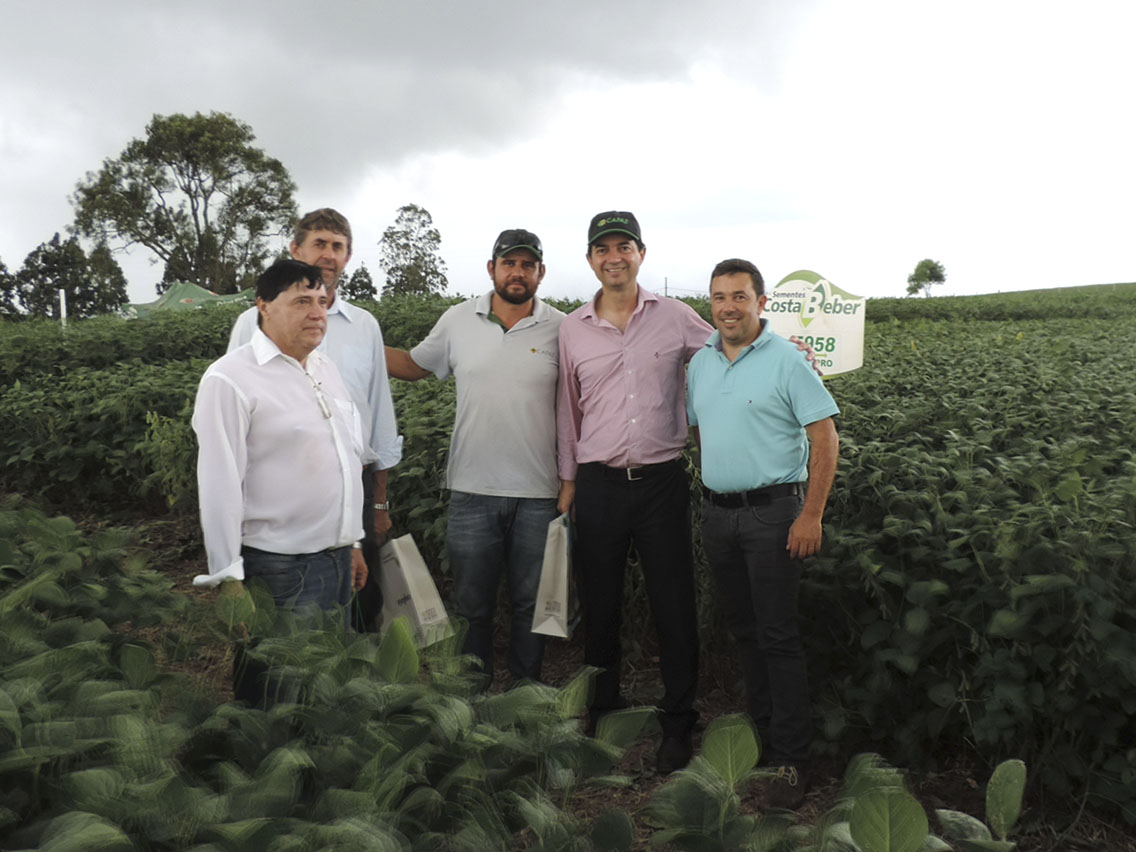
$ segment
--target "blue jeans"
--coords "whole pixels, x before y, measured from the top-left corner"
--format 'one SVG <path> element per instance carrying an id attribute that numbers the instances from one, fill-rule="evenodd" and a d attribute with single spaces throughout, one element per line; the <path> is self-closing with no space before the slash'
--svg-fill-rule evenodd
<path id="1" fill-rule="evenodd" d="M 797 619 L 797 604 L 802 562 L 789 557 L 786 546 L 789 529 L 799 514 L 804 500 L 799 495 L 772 498 L 767 505 L 723 508 L 703 500 L 702 545 L 717 581 L 719 597 L 727 624 L 739 648 L 750 714 L 762 739 L 763 757 L 771 764 L 802 764 L 807 760 L 811 737 L 810 712 L 806 660 Z"/>
<path id="2" fill-rule="evenodd" d="M 325 612 L 339 609 L 342 616 L 352 597 L 351 547 L 347 546 L 308 554 L 277 554 L 246 547 L 242 551 L 246 583 L 262 584 L 273 598 L 278 611 L 287 611 L 296 617 L 291 622 L 297 626 L 314 626 L 320 624 Z M 233 685 L 235 698 L 259 707 L 266 707 L 281 701 L 296 701 L 297 686 L 270 672 L 268 666 L 245 653 L 245 648 L 240 646 L 234 662 Z M 252 637 L 248 647 L 254 647 L 263 637 Z M 278 628 L 282 631 L 288 629 L 279 621 Z"/>
<path id="3" fill-rule="evenodd" d="M 290 610 L 297 613 L 346 607 L 351 601 L 352 592 L 351 547 L 347 546 L 308 554 L 277 554 L 245 547 L 242 552 L 246 581 L 263 581 L 279 610 Z"/>
<path id="4" fill-rule="evenodd" d="M 450 501 L 447 536 L 450 564 L 453 572 L 455 614 L 469 622 L 463 652 L 479 657 L 491 682 L 493 675 L 493 627 L 499 585 L 503 572 L 506 578 L 511 612 L 508 670 L 515 679 L 540 679 L 545 637 L 531 631 L 549 523 L 558 515 L 556 498 L 524 498 L 495 496 L 452 491 Z"/>

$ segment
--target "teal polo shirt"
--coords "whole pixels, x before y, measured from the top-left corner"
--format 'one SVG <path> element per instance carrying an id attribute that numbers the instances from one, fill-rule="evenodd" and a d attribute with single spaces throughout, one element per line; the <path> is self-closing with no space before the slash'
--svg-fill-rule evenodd
<path id="1" fill-rule="evenodd" d="M 705 486 L 716 492 L 744 491 L 776 484 L 808 480 L 809 446 L 804 426 L 838 414 L 839 409 L 820 378 L 795 344 L 773 332 L 762 318 L 760 335 L 731 363 L 721 349 L 720 333 L 716 331 L 691 361 L 688 370 L 688 414 L 690 425 L 700 428 L 702 476 Z"/>

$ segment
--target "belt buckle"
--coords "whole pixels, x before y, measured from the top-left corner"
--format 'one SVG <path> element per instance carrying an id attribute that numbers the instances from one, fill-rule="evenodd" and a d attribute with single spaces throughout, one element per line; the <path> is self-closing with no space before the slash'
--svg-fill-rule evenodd
<path id="1" fill-rule="evenodd" d="M 642 466 L 637 467 L 629 467 L 625 469 L 628 481 L 640 481 L 644 477 L 633 475 L 638 471 L 642 471 Z"/>

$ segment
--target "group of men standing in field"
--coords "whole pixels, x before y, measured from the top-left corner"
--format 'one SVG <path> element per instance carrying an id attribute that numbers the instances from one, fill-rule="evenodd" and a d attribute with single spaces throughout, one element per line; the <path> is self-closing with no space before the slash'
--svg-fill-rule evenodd
<path id="1" fill-rule="evenodd" d="M 387 379 L 456 378 L 457 403 L 447 478 L 451 496 L 447 535 L 455 614 L 468 623 L 464 651 L 480 659 L 487 680 L 492 678 L 494 609 L 503 574 L 511 607 L 508 671 L 515 680 L 540 680 L 545 639 L 531 630 L 548 525 L 561 513 L 572 513 L 578 531 L 574 559 L 586 630 L 585 663 L 601 668 L 590 709 L 590 731 L 604 714 L 628 706 L 620 688 L 624 575 L 630 548 L 638 554 L 658 635 L 661 677 L 659 773 L 684 767 L 692 757 L 699 654 L 691 541 L 689 479 L 682 455 L 692 425 L 700 441 L 704 483 L 703 544 L 718 583 L 729 627 L 739 643 L 749 711 L 761 737 L 766 763 L 784 769 L 769 794 L 771 806 L 794 807 L 804 798 L 810 732 L 807 678 L 795 607 L 803 558 L 818 552 L 822 517 L 837 465 L 836 405 L 798 347 L 767 328 L 763 277 L 747 260 L 723 261 L 711 275 L 710 297 L 716 331 L 683 302 L 657 297 L 637 283 L 646 248 L 635 215 L 614 210 L 594 216 L 588 228 L 587 259 L 601 286 L 594 298 L 567 316 L 536 296 L 546 271 L 541 240 L 527 229 L 506 229 L 495 240 L 487 267 L 493 290 L 448 309 L 423 341 L 408 351 L 386 347 L 373 316 L 337 298 L 336 285 L 351 252 L 351 228 L 342 216 L 326 207 L 302 218 L 290 248 L 294 260 L 275 263 L 257 282 L 257 306 L 239 318 L 227 353 L 202 378 L 193 422 L 200 442 L 199 488 L 209 570 L 199 584 L 262 579 L 281 608 L 346 608 L 354 591 L 376 584 L 376 548 L 390 528 L 385 478 L 401 453 Z M 359 627 L 372 627 L 377 608 L 364 604 Z"/>

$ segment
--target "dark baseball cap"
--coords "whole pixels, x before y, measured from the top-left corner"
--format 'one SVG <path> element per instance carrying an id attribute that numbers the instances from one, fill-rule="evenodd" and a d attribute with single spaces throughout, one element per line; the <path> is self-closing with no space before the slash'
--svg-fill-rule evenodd
<path id="1" fill-rule="evenodd" d="M 588 234 L 588 246 L 592 245 L 598 238 L 614 233 L 623 233 L 631 236 L 638 242 L 642 242 L 640 227 L 634 214 L 624 211 L 609 211 L 595 215 L 590 224 Z"/>
<path id="2" fill-rule="evenodd" d="M 508 229 L 501 232 L 495 242 L 492 252 L 493 259 L 499 258 L 511 251 L 517 249 L 526 249 L 532 252 L 539 262 L 543 260 L 542 244 L 539 238 L 533 233 L 524 229 Z"/>

